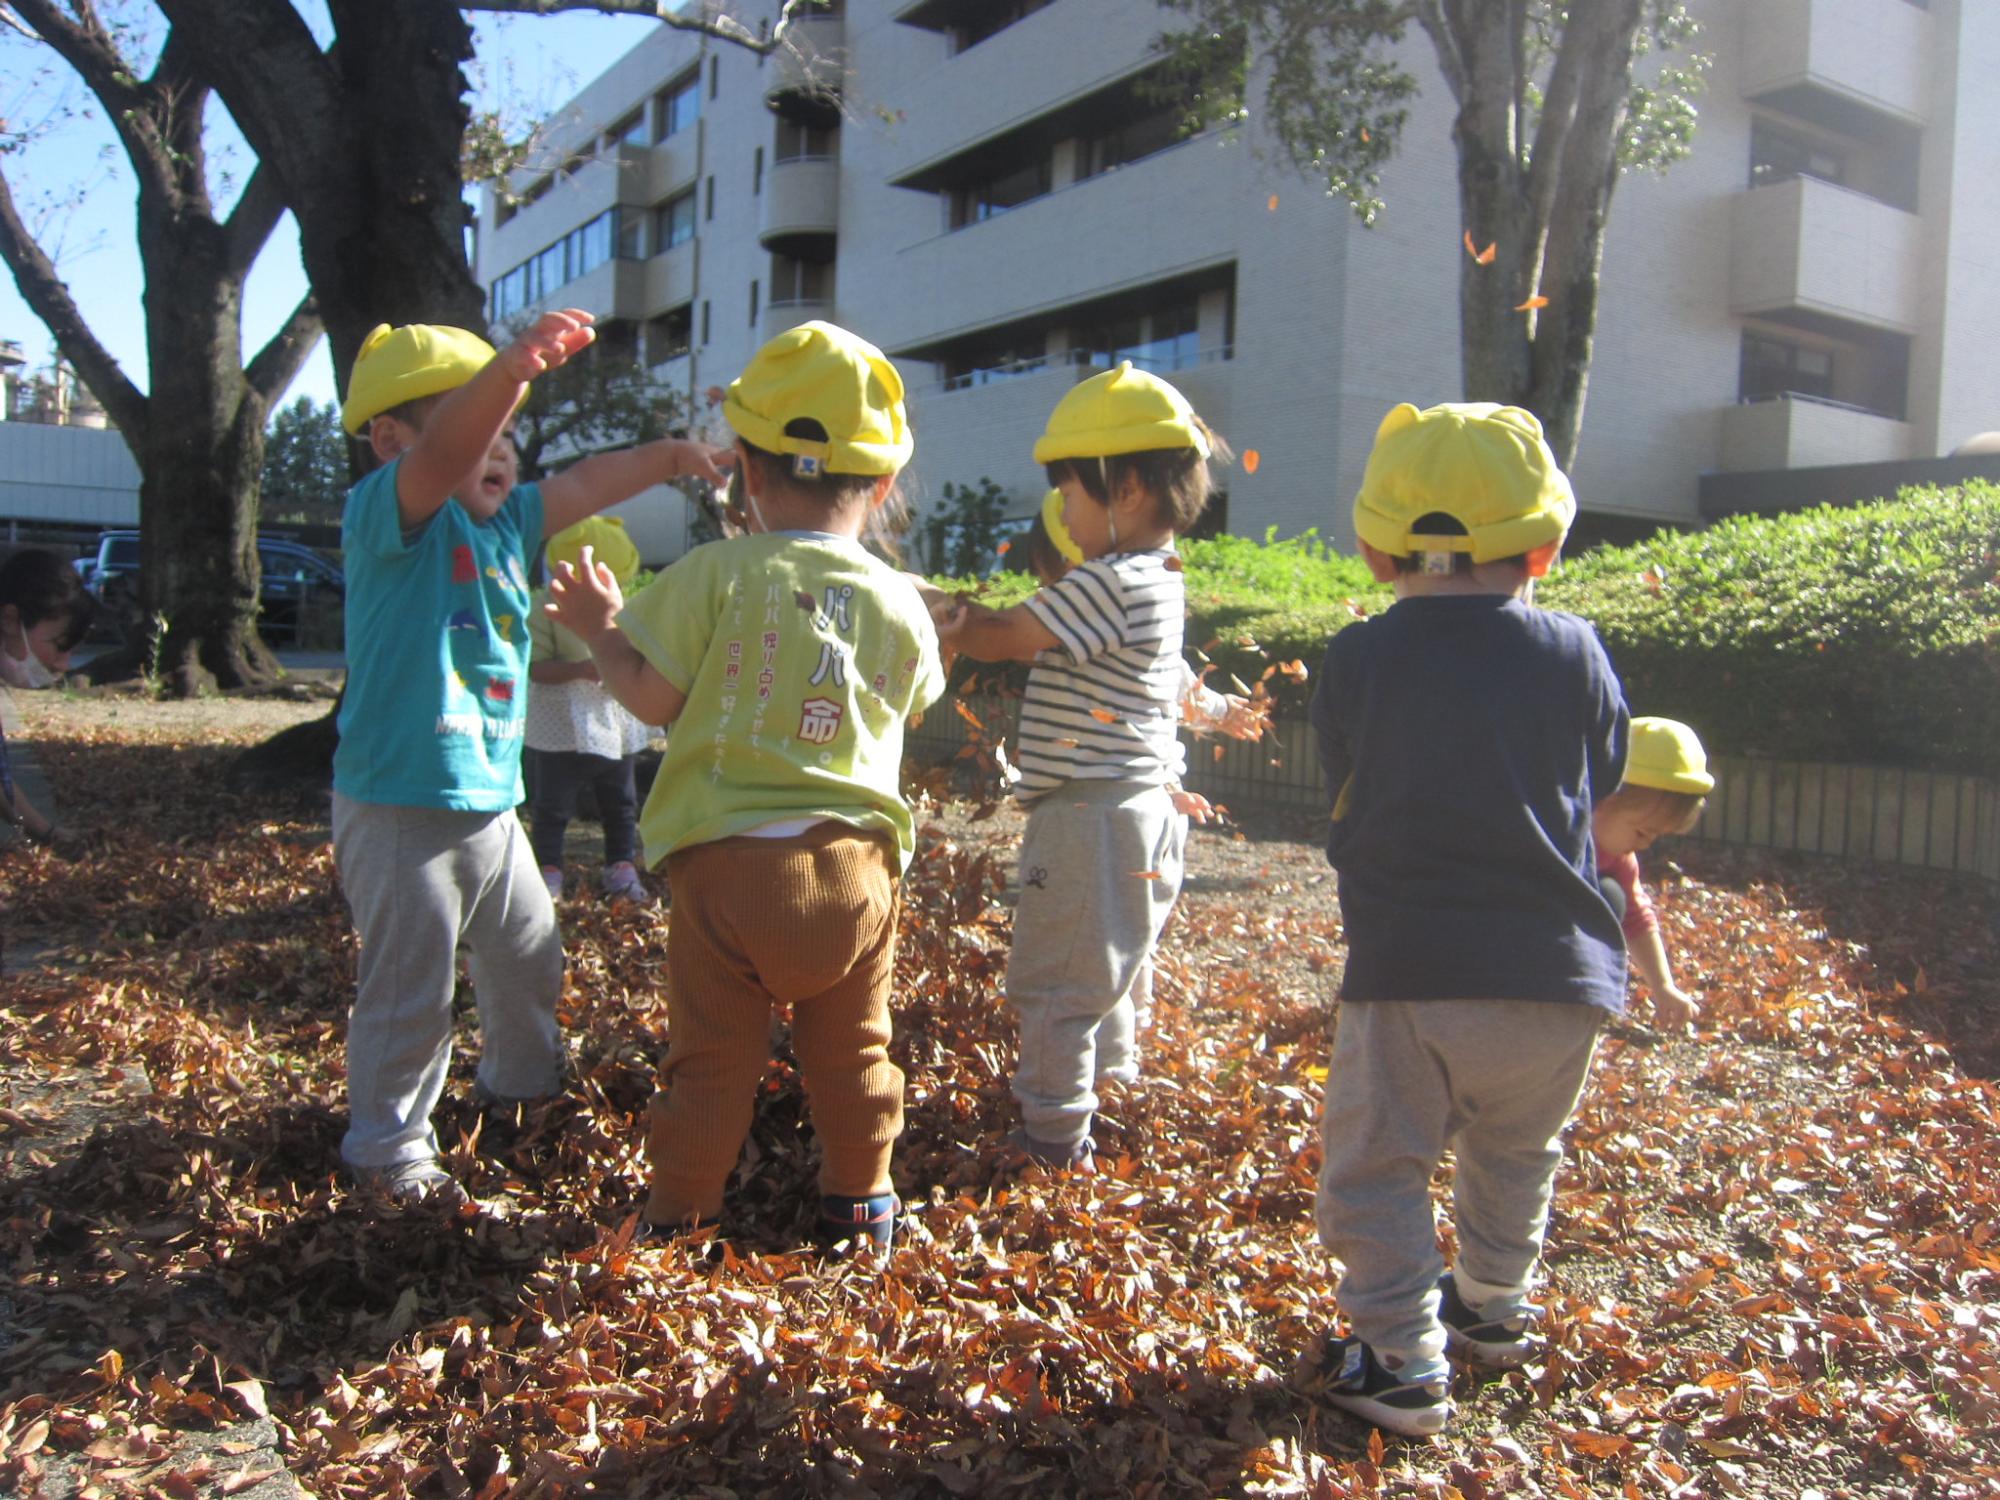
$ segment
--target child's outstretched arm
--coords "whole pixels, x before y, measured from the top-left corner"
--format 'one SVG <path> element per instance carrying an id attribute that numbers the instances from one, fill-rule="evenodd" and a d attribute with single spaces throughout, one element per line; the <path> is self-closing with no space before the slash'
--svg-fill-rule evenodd
<path id="1" fill-rule="evenodd" d="M 435 514 L 485 460 L 518 404 L 525 386 L 542 374 L 561 365 L 595 338 L 591 315 L 578 309 L 546 312 L 463 385 L 447 394 L 428 418 L 412 447 L 402 455 L 396 478 L 399 516 L 405 531 L 422 524 Z M 461 502 L 481 521 L 496 513 L 506 497 L 504 493 Z"/>
<path id="2" fill-rule="evenodd" d="M 665 725 L 676 721 L 687 703 L 686 695 L 653 667 L 615 624 L 623 603 L 622 592 L 609 568 L 595 559 L 592 547 L 584 546 L 579 569 L 563 563 L 550 581 L 547 612 L 589 646 L 603 687 L 633 715 L 648 725 Z"/>
<path id="3" fill-rule="evenodd" d="M 957 600 L 942 616 L 934 612 L 941 647 L 982 661 L 1033 660 L 1040 651 L 1058 649 L 1062 643 L 1025 603 L 998 609 L 970 600 Z"/>
<path id="4" fill-rule="evenodd" d="M 690 440 L 667 438 L 632 448 L 590 456 L 541 482 L 547 537 L 651 486 L 684 477 L 695 477 L 717 486 L 727 485 L 732 450 Z"/>
<path id="5" fill-rule="evenodd" d="M 1674 981 L 1669 958 L 1657 927 L 1651 927 L 1642 935 L 1628 935 L 1628 949 L 1631 962 L 1649 988 L 1657 1019 L 1662 1026 L 1677 1029 L 1690 1025 L 1696 1020 L 1700 1008 L 1698 1000 L 1680 989 Z"/>

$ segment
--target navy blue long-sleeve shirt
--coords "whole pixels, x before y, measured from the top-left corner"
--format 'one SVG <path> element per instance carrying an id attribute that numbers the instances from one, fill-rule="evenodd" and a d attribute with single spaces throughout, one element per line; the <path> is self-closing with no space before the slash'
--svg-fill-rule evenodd
<path id="1" fill-rule="evenodd" d="M 1329 788 L 1340 798 L 1327 847 L 1336 872 L 1348 951 L 1343 999 L 1507 999 L 1567 1001 L 1624 1010 L 1627 961 L 1619 921 L 1598 888 L 1591 832 L 1592 804 L 1617 788 L 1623 774 L 1630 723 L 1619 681 L 1591 626 L 1574 615 L 1534 608 L 1508 595 L 1413 595 L 1332 638 L 1310 708 Z"/>

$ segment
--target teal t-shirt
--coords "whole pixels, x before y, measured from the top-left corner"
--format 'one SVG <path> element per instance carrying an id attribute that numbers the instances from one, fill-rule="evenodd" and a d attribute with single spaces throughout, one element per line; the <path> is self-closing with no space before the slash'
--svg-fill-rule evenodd
<path id="1" fill-rule="evenodd" d="M 357 801 L 469 811 L 504 811 L 522 801 L 520 754 L 528 684 L 530 593 L 525 566 L 543 531 L 543 504 L 538 485 L 516 485 L 490 520 L 478 523 L 452 498 L 423 525 L 406 532 L 400 526 L 393 462 L 363 478 L 348 495 L 343 522 L 346 578 L 345 633 L 348 673 L 334 764 L 334 790 Z"/>
<path id="2" fill-rule="evenodd" d="M 655 578 L 627 604 L 617 623 L 649 663 L 687 696 L 641 816 L 640 828 L 651 865 L 677 849 L 800 819 L 825 818 L 894 835 L 905 865 L 914 846 L 912 820 L 899 788 L 905 721 L 937 699 L 944 687 L 935 631 L 921 597 L 908 581 L 853 540 L 819 532 L 749 535 L 698 547 Z"/>

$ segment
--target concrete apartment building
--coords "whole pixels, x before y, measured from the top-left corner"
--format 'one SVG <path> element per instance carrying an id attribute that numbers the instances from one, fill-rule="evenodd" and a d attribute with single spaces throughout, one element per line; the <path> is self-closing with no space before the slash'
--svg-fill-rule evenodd
<path id="1" fill-rule="evenodd" d="M 800 23 L 797 54 L 768 59 L 662 28 L 609 67 L 551 125 L 551 170 L 521 176 L 516 208 L 485 196 L 477 267 L 499 321 L 548 304 L 588 307 L 719 426 L 711 399 L 764 339 L 806 318 L 833 318 L 881 344 L 905 370 L 919 445 L 908 488 L 921 509 L 948 483 L 993 478 L 1026 514 L 1043 487 L 1029 450 L 1051 406 L 1075 380 L 1127 356 L 1170 378 L 1238 449 L 1258 450 L 1257 471 L 1225 474 L 1230 531 L 1319 529 L 1350 546 L 1347 512 L 1377 421 L 1395 401 L 1455 399 L 1459 388 L 1456 282 L 1462 249 L 1448 92 L 1414 26 L 1405 53 L 1423 85 L 1381 192 L 1389 208 L 1373 230 L 1290 169 L 1252 124 L 1176 142 L 1171 119 L 1136 92 L 1153 37 L 1175 19 L 1150 0 L 844 0 Z M 2000 64 L 2000 3 L 1973 0 L 1694 0 L 1713 62 L 1692 157 L 1664 176 L 1628 175 L 1614 197 L 1595 364 L 1575 482 L 1600 534 L 1699 522 L 1702 476 L 1933 458 L 2000 424 L 2000 206 L 2000 93 L 1979 83 Z M 684 545 L 684 504 L 635 501 L 631 513 L 649 557 L 669 557 Z"/>

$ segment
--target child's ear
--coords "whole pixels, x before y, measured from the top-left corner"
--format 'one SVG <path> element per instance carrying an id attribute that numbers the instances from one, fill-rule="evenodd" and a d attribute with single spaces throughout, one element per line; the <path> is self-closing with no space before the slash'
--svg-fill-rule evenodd
<path id="1" fill-rule="evenodd" d="M 1377 582 L 1393 584 L 1398 576 L 1398 567 L 1395 559 L 1362 540 L 1360 544 L 1364 559 Z"/>
<path id="2" fill-rule="evenodd" d="M 869 507 L 872 511 L 882 506 L 888 498 L 894 485 L 896 475 L 890 474 L 877 477 L 869 496 Z"/>
<path id="3" fill-rule="evenodd" d="M 398 419 L 384 415 L 379 415 L 370 421 L 366 438 L 379 464 L 386 463 L 400 456 L 413 445 L 409 429 Z"/>
<path id="4" fill-rule="evenodd" d="M 1535 549 L 1526 554 L 1526 570 L 1529 578 L 1540 578 L 1546 576 L 1558 558 L 1563 541 L 1559 538 Z"/>

